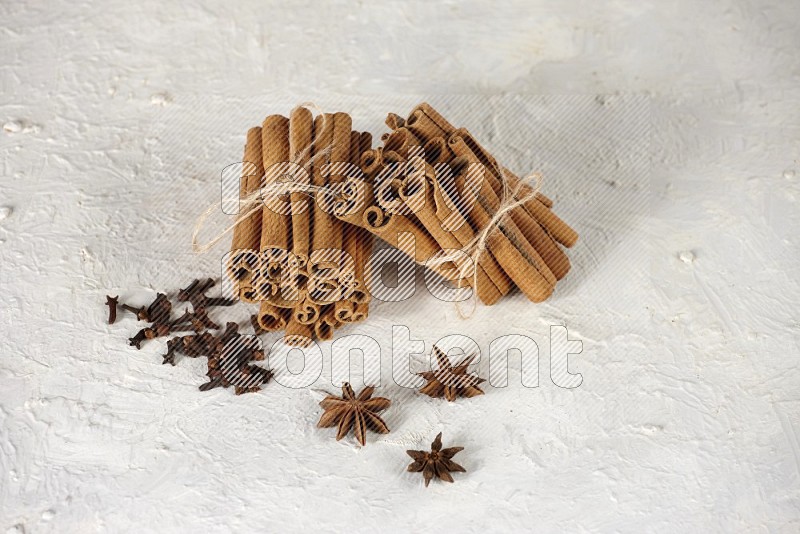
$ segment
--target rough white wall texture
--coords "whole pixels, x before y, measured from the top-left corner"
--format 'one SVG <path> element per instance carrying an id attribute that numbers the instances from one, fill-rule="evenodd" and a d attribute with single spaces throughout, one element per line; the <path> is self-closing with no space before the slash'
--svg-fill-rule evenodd
<path id="1" fill-rule="evenodd" d="M 560 2 L 201 2 L 109 1 L 5 2 L 0 6 L 1 167 L 0 227 L 0 529 L 13 533 L 322 531 L 506 532 L 530 529 L 547 532 L 797 532 L 800 528 L 800 422 L 798 217 L 800 193 L 800 4 L 786 1 Z M 535 307 L 518 295 L 463 322 L 453 308 L 420 291 L 409 303 L 376 305 L 368 323 L 351 331 L 371 335 L 389 352 L 391 325 L 404 324 L 428 346 L 444 334 L 469 334 L 485 353 L 493 338 L 512 333 L 530 334 L 542 347 L 540 386 L 523 389 L 514 370 L 508 388 L 488 388 L 485 396 L 449 406 L 394 387 L 385 369 L 381 393 L 396 400 L 386 417 L 393 431 L 362 449 L 315 427 L 320 390 L 330 390 L 330 344 L 323 344 L 324 374 L 313 387 L 294 390 L 272 384 L 258 394 L 236 397 L 226 389 L 201 395 L 202 361 L 183 361 L 176 369 L 160 365 L 161 342 L 134 351 L 124 341 L 138 327 L 129 319 L 107 327 L 102 303 L 106 292 L 138 302 L 218 268 L 215 259 L 190 254 L 190 227 L 198 213 L 218 197 L 219 169 L 238 158 L 245 128 L 302 100 L 351 111 L 358 126 L 379 135 L 385 111 L 403 112 L 423 98 L 438 103 L 512 159 L 516 171 L 551 163 L 545 189 L 582 235 L 569 277 L 549 302 Z M 572 176 L 512 132 L 533 117 L 501 115 L 502 104 L 522 94 L 603 94 L 598 106 L 636 95 L 649 99 L 650 170 L 625 175 L 639 161 L 622 146 L 603 157 L 580 116 L 552 132 L 571 144 Z M 458 457 L 468 471 L 452 485 L 423 483 L 405 472 L 405 448 L 422 448 L 441 430 L 447 441 L 467 447 Z M 584 349 L 569 365 L 584 381 L 578 389 L 559 389 L 548 379 L 547 336 L 551 324 L 566 324 Z M 641 198 L 643 178 L 648 204 L 631 210 L 625 195 Z M 452 104 L 451 94 L 471 94 L 472 108 Z M 546 110 L 547 98 L 519 97 Z"/>

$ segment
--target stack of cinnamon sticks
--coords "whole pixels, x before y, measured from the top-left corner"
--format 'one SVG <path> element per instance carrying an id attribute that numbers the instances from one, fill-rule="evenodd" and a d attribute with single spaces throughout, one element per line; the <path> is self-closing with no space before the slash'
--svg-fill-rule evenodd
<path id="1" fill-rule="evenodd" d="M 260 304 L 258 322 L 265 331 L 284 330 L 286 343 L 305 346 L 313 339 L 329 340 L 338 326 L 366 319 L 371 299 L 367 284 L 374 235 L 445 278 L 454 287 L 471 287 L 483 304 L 493 305 L 516 286 L 534 303 L 546 300 L 571 267 L 563 248 L 573 246 L 579 235 L 552 211 L 553 202 L 503 166 L 466 129 L 454 127 L 426 102 L 415 107 L 406 119 L 389 112 L 386 122 L 392 131 L 382 136 L 383 146 L 371 149 L 371 134 L 352 130 L 352 120 L 346 113 L 320 114 L 315 119 L 309 110 L 298 106 L 288 118 L 274 114 L 248 133 L 243 158 L 252 164 L 241 179 L 240 198 L 261 194 L 264 205 L 235 226 L 228 274 L 237 284 L 239 299 Z"/>
<path id="2" fill-rule="evenodd" d="M 346 113 L 319 114 L 316 119 L 307 108 L 297 107 L 288 118 L 280 115 L 269 115 L 260 126 L 248 130 L 244 153 L 246 171 L 240 183 L 240 198 L 252 198 L 255 194 L 263 198 L 263 206 L 234 227 L 228 273 L 236 285 L 239 298 L 246 302 L 259 303 L 258 322 L 265 331 L 285 331 L 285 341 L 290 345 L 307 346 L 313 338 L 324 340 L 332 338 L 334 330 L 344 324 L 363 320 L 367 317 L 370 298 L 365 289 L 366 261 L 371 253 L 373 241 L 370 233 L 344 224 L 332 215 L 332 204 L 339 186 L 359 163 L 362 153 L 371 148 L 371 133 L 352 131 L 352 118 Z M 263 193 L 272 190 L 278 194 Z"/>
<path id="3" fill-rule="evenodd" d="M 572 247 L 579 235 L 552 212 L 553 202 L 505 168 L 464 128 L 457 129 L 426 102 L 413 109 L 406 120 L 391 112 L 385 121 L 392 131 L 382 136 L 383 146 L 363 153 L 361 162 L 364 173 L 374 178 L 365 186 L 374 202 L 363 210 L 340 218 L 365 229 L 402 249 L 397 232 L 409 232 L 415 237 L 416 249 L 411 255 L 419 264 L 438 254 L 447 256 L 447 251 L 459 250 L 475 243 L 476 235 L 488 225 L 497 224 L 485 239 L 485 250 L 479 255 L 472 276 L 465 276 L 457 258 L 434 266 L 447 279 L 458 285 L 470 284 L 481 301 L 487 305 L 495 304 L 516 285 L 532 302 L 542 302 L 551 295 L 558 280 L 562 279 L 570 269 L 570 261 L 561 247 Z M 492 219 L 499 208 L 515 202 L 524 200 L 497 221 Z M 355 189 L 355 181 L 351 180 L 344 191 Z M 346 206 L 347 200 L 341 199 L 338 207 Z M 462 256 L 464 262 L 471 260 Z"/>

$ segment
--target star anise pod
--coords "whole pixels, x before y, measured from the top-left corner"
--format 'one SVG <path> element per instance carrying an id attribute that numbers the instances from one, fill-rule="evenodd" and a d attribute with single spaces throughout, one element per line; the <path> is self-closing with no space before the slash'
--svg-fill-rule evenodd
<path id="1" fill-rule="evenodd" d="M 321 428 L 331 427 L 338 425 L 336 440 L 341 440 L 353 427 L 355 436 L 363 447 L 366 443 L 366 432 L 368 428 L 379 433 L 388 433 L 389 429 L 381 417 L 377 414 L 390 406 L 391 400 L 381 397 L 370 398 L 376 388 L 367 386 L 357 397 L 349 383 L 344 383 L 342 387 L 342 398 L 331 395 L 322 400 L 319 404 L 325 410 L 320 419 L 317 426 Z"/>
<path id="2" fill-rule="evenodd" d="M 410 472 L 422 472 L 426 488 L 431 480 L 435 476 L 442 480 L 449 482 L 454 481 L 449 472 L 467 472 L 462 466 L 452 461 L 452 457 L 459 452 L 463 450 L 463 447 L 453 447 L 442 449 L 441 431 L 432 443 L 430 452 L 413 450 L 405 451 L 415 460 L 406 468 Z"/>
<path id="3" fill-rule="evenodd" d="M 444 397 L 449 401 L 453 401 L 459 396 L 468 398 L 484 394 L 483 390 L 477 386 L 486 380 L 466 371 L 475 358 L 475 354 L 466 357 L 453 367 L 447 355 L 434 344 L 433 350 L 438 362 L 438 370 L 418 373 L 417 374 L 429 382 L 420 389 L 420 393 L 436 398 Z"/>

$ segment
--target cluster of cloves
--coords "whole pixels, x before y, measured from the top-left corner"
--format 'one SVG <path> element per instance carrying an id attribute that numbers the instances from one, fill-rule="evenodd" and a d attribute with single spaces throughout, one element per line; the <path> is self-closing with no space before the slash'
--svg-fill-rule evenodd
<path id="1" fill-rule="evenodd" d="M 146 321 L 152 323 L 129 338 L 129 344 L 140 350 L 143 341 L 181 332 L 194 332 L 191 334 L 172 338 L 167 341 L 167 353 L 163 355 L 163 364 L 176 365 L 176 355 L 180 354 L 191 358 L 208 357 L 208 382 L 199 387 L 203 391 L 219 387 L 234 387 L 237 394 L 259 390 L 260 385 L 268 382 L 272 375 L 271 371 L 250 363 L 265 359 L 258 341 L 253 337 L 240 334 L 237 323 L 229 322 L 220 335 L 216 336 L 207 330 L 221 330 L 220 326 L 208 316 L 207 309 L 216 306 L 232 306 L 236 300 L 206 296 L 207 291 L 216 284 L 211 278 L 204 280 L 195 279 L 188 287 L 178 290 L 177 301 L 191 304 L 192 312 L 186 309 L 180 317 L 172 319 L 172 304 L 166 294 L 159 292 L 151 304 L 139 308 L 119 302 L 118 297 L 107 296 L 106 304 L 109 309 L 108 324 L 116 323 L 118 308 L 136 315 L 138 321 Z M 251 320 L 256 336 L 262 332 L 253 316 Z"/>
<path id="2" fill-rule="evenodd" d="M 179 290 L 178 302 L 190 302 L 193 312 L 186 310 L 183 315 L 175 319 L 171 318 L 173 306 L 166 294 L 158 293 L 155 299 L 148 306 L 136 307 L 124 303 L 120 304 L 117 297 L 106 296 L 106 304 L 109 308 L 108 324 L 115 324 L 118 308 L 129 312 L 135 315 L 139 321 L 151 322 L 150 326 L 143 328 L 128 341 L 130 345 L 140 349 L 142 341 L 167 336 L 172 333 L 193 331 L 198 334 L 207 329 L 220 329 L 208 316 L 206 310 L 210 306 L 232 306 L 236 301 L 226 299 L 206 297 L 205 293 L 216 284 L 211 278 L 202 281 L 196 278 L 187 288 Z"/>

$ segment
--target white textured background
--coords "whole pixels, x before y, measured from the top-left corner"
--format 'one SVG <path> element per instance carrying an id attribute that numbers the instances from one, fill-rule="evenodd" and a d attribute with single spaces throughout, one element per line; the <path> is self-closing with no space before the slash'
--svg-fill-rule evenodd
<path id="1" fill-rule="evenodd" d="M 800 372 L 798 368 L 798 199 L 800 195 L 800 9 L 796 2 L 526 2 L 363 2 L 205 2 L 194 4 L 109 0 L 102 2 L 4 2 L 0 7 L 1 205 L 13 208 L 0 222 L 0 525 L 12 533 L 44 532 L 351 531 L 640 531 L 797 532 L 800 527 Z M 531 116 L 493 118 L 492 107 L 522 94 L 603 94 L 597 105 L 613 105 L 632 95 L 650 98 L 651 172 L 629 173 L 636 160 L 622 149 L 600 154 L 579 113 L 552 133 L 573 148 L 572 176 L 558 164 L 547 170 L 557 210 L 583 235 L 573 252 L 574 269 L 549 302 L 535 307 L 517 295 L 462 322 L 452 308 L 421 292 L 409 304 L 376 306 L 360 332 L 374 336 L 388 352 L 391 324 L 405 324 L 428 345 L 446 334 L 469 334 L 485 352 L 491 338 L 510 333 L 528 333 L 546 350 L 549 324 L 566 324 L 584 349 L 570 364 L 585 379 L 579 389 L 561 390 L 549 381 L 547 358 L 542 358 L 540 388 L 524 389 L 513 371 L 510 386 L 452 406 L 410 394 L 385 381 L 381 393 L 396 400 L 386 417 L 394 432 L 361 449 L 314 427 L 320 388 L 330 390 L 330 345 L 324 345 L 325 373 L 313 390 L 269 386 L 260 394 L 235 397 L 227 389 L 201 395 L 202 361 L 184 361 L 176 368 L 159 365 L 163 343 L 152 343 L 137 353 L 124 343 L 137 327 L 129 318 L 109 328 L 102 303 L 106 292 L 143 304 L 155 289 L 172 289 L 215 268 L 215 259 L 191 257 L 187 238 L 195 215 L 218 196 L 218 171 L 239 157 L 244 128 L 303 99 L 351 111 L 358 126 L 379 135 L 384 112 L 404 112 L 421 98 L 437 103 L 506 154 L 519 172 L 549 163 L 527 140 L 511 134 Z M 467 449 L 456 458 L 469 470 L 452 485 L 430 485 L 404 472 L 407 445 L 424 447 L 438 431 Z M 452 104 L 451 94 L 472 94 L 475 110 Z"/>

